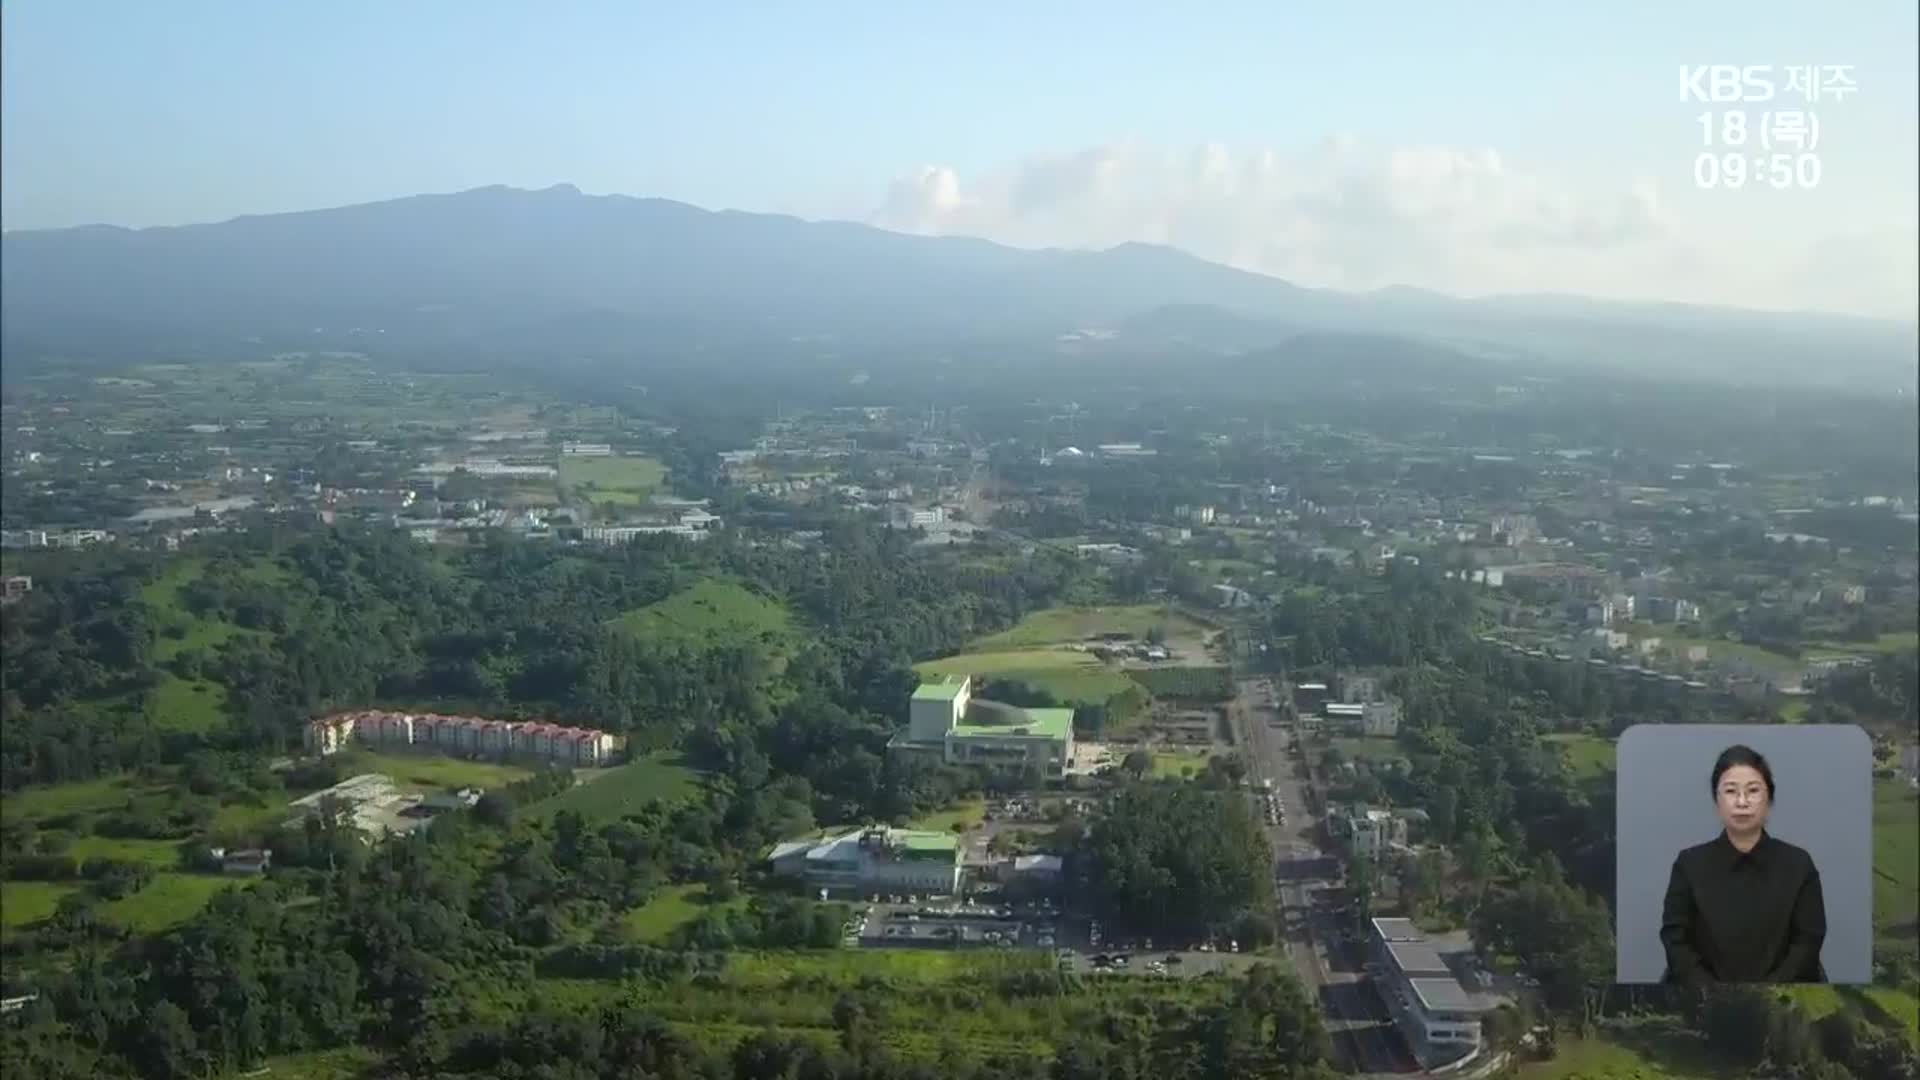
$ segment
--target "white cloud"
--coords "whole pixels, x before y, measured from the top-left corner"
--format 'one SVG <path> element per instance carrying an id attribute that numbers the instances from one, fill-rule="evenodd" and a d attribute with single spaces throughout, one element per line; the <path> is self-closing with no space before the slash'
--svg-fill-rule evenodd
<path id="1" fill-rule="evenodd" d="M 1263 147 L 1242 153 L 1215 142 L 1177 152 L 1124 142 L 1029 158 L 975 177 L 960 177 L 951 167 L 927 166 L 895 181 L 872 223 L 912 233 L 977 235 L 1017 246 L 1099 248 L 1133 240 L 1169 244 L 1209 259 L 1311 285 L 1358 289 L 1403 283 L 1462 294 L 1556 291 L 1608 296 L 1889 313 L 1913 308 L 1915 288 L 1909 231 L 1816 244 L 1798 260 L 1741 248 L 1735 233 L 1710 243 L 1681 215 L 1670 214 L 1653 180 L 1623 176 L 1610 186 L 1570 185 L 1512 162 L 1490 148 L 1372 147 L 1348 134 L 1334 134 L 1298 155 Z M 1766 269 L 1784 264 L 1808 264 L 1794 275 Z M 1895 252 L 1907 242 L 1904 266 Z M 1817 297 L 1807 283 L 1818 277 Z"/>

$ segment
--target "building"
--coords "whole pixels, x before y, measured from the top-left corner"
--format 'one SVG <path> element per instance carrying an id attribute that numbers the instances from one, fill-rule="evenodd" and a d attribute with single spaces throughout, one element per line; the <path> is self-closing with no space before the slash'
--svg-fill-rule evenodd
<path id="1" fill-rule="evenodd" d="M 1358 805 L 1336 813 L 1333 824 L 1337 832 L 1348 839 L 1349 848 L 1355 857 L 1378 861 L 1396 847 L 1404 848 L 1407 843 L 1407 819 L 1392 811 Z"/>
<path id="2" fill-rule="evenodd" d="M 1326 719 L 1341 729 L 1351 732 L 1359 731 L 1364 715 L 1364 705 L 1360 703 L 1329 702 L 1323 706 L 1323 713 Z"/>
<path id="3" fill-rule="evenodd" d="M 1297 713 L 1302 716 L 1317 715 L 1329 698 L 1329 688 L 1323 681 L 1298 682 L 1294 687 L 1294 702 Z"/>
<path id="4" fill-rule="evenodd" d="M 1344 703 L 1363 703 L 1382 699 L 1382 690 L 1379 676 L 1355 673 L 1342 673 L 1337 676 L 1335 683 L 1338 699 Z"/>
<path id="5" fill-rule="evenodd" d="M 1229 584 L 1216 584 L 1212 586 L 1218 605 L 1223 608 L 1244 609 L 1255 605 L 1255 596 L 1246 590 Z"/>
<path id="6" fill-rule="evenodd" d="M 271 865 L 271 852 L 263 849 L 241 849 L 221 852 L 219 856 L 222 873 L 240 875 L 254 875 L 263 874 Z"/>
<path id="7" fill-rule="evenodd" d="M 1110 565 L 1126 565 L 1140 562 L 1143 557 L 1141 552 L 1132 547 L 1116 543 L 1086 543 L 1077 545 L 1075 551 L 1081 558 L 1094 559 Z"/>
<path id="8" fill-rule="evenodd" d="M 896 829 L 874 825 L 818 839 L 787 841 L 773 847 L 766 859 L 775 874 L 801 878 L 811 887 L 844 895 L 871 895 L 877 893 L 952 895 L 959 891 L 961 876 L 960 839 L 949 833 Z"/>
<path id="9" fill-rule="evenodd" d="M 1616 609 L 1611 599 L 1603 599 L 1595 603 L 1588 605 L 1586 609 L 1586 622 L 1590 625 L 1604 627 L 1612 625 L 1615 619 Z"/>
<path id="10" fill-rule="evenodd" d="M 948 677 L 919 685 L 910 699 L 907 730 L 895 738 L 889 748 L 897 753 L 933 756 L 948 764 L 1006 769 L 1036 769 L 1049 778 L 1064 778 L 1073 753 L 1073 710 L 1069 708 L 1024 708 L 973 697 L 970 676 Z"/>
<path id="11" fill-rule="evenodd" d="M 9 604 L 19 601 L 32 591 L 33 583 L 31 576 L 21 575 L 8 575 L 0 579 L 0 604 Z"/>
<path id="12" fill-rule="evenodd" d="M 1439 948 L 1408 919 L 1373 918 L 1370 925 L 1375 962 L 1369 966 L 1378 972 L 1376 983 L 1402 1033 L 1423 1068 L 1430 1069 L 1468 1057 L 1481 1048 L 1481 1018 L 1499 1006 L 1499 1000 L 1464 988 L 1445 960 Z"/>
<path id="13" fill-rule="evenodd" d="M 541 722 L 522 723 L 435 714 L 409 714 L 371 710 L 335 714 L 310 720 L 304 736 L 308 751 L 324 756 L 343 750 L 352 740 L 383 748 L 400 746 L 430 748 L 449 754 L 480 756 L 531 756 L 570 766 L 600 766 L 612 763 L 615 753 L 615 736 L 602 731 Z"/>
<path id="14" fill-rule="evenodd" d="M 566 442 L 562 444 L 561 452 L 563 456 L 591 457 L 607 457 L 612 455 L 612 448 L 610 444 L 600 443 Z"/>
<path id="15" fill-rule="evenodd" d="M 1397 737 L 1400 721 L 1400 709 L 1398 703 L 1390 700 L 1362 702 L 1361 734 L 1372 737 Z"/>

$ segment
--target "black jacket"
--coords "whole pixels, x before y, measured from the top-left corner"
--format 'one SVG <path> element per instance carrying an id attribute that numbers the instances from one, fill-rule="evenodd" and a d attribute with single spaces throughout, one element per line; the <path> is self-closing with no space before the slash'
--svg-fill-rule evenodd
<path id="1" fill-rule="evenodd" d="M 1694 985 L 1728 982 L 1794 983 L 1826 981 L 1820 954 L 1827 930 L 1820 876 L 1808 851 L 1764 833 L 1753 849 L 1742 854 L 1723 833 L 1715 840 L 1683 850 L 1675 859 L 1665 899 L 1660 935 L 1667 955 L 1666 981 Z"/>

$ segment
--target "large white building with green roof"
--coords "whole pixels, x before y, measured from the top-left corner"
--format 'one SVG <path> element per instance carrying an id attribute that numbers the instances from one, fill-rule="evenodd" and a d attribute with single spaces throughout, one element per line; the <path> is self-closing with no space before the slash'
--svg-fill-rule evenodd
<path id="1" fill-rule="evenodd" d="M 895 893 L 953 895 L 959 891 L 961 872 L 960 838 L 950 833 L 871 826 L 811 839 L 784 842 L 774 847 L 766 858 L 775 873 L 804 879 L 809 886 L 843 894 Z"/>
<path id="2" fill-rule="evenodd" d="M 944 676 L 921 684 L 911 695 L 907 730 L 894 738 L 890 748 L 896 753 L 925 755 L 955 765 L 1016 769 L 1036 768 L 1045 776 L 1059 778 L 1065 775 L 1073 754 L 1073 710 L 1069 708 L 1024 708 L 973 697 L 969 676 Z"/>

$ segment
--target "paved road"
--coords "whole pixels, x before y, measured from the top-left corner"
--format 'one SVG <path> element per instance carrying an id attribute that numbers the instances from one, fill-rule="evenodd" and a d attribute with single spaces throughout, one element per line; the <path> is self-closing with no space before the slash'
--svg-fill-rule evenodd
<path id="1" fill-rule="evenodd" d="M 1271 779 L 1287 815 L 1285 825 L 1269 825 L 1285 944 L 1299 978 L 1318 997 L 1338 1058 L 1350 1072 L 1403 1078 L 1418 1068 L 1390 1020 L 1385 1006 L 1365 976 L 1360 948 L 1340 942 L 1341 918 L 1328 909 L 1330 878 L 1337 874 L 1337 861 L 1320 846 L 1325 834 L 1307 802 L 1305 784 L 1296 771 L 1292 730 L 1278 725 L 1277 695 L 1284 685 L 1267 677 L 1242 679 L 1233 712 L 1241 743 L 1246 747 L 1251 782 L 1256 789 Z"/>

